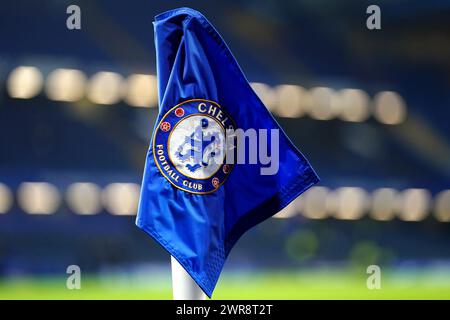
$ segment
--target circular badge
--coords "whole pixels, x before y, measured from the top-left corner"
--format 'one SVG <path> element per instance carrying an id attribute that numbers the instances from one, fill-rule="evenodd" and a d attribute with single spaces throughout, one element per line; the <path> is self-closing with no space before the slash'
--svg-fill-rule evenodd
<path id="1" fill-rule="evenodd" d="M 170 130 L 171 126 L 169 122 L 163 122 L 160 127 L 162 131 L 167 132 Z"/>
<path id="2" fill-rule="evenodd" d="M 171 184 L 180 189 L 194 194 L 207 194 L 216 191 L 226 180 L 232 169 L 233 164 L 226 164 L 226 155 L 235 151 L 235 141 L 227 138 L 227 130 L 236 130 L 236 125 L 228 113 L 216 102 L 200 99 L 193 99 L 184 102 L 174 107 L 164 114 L 156 128 L 153 141 L 153 152 L 156 164 L 161 173 Z"/>
<path id="3" fill-rule="evenodd" d="M 181 117 L 184 116 L 184 109 L 180 107 L 179 107 L 175 109 L 175 114 L 177 117 Z"/>

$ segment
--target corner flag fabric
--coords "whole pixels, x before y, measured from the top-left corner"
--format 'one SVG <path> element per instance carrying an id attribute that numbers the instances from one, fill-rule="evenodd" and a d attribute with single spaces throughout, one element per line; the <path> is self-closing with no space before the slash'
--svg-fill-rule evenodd
<path id="1" fill-rule="evenodd" d="M 189 8 L 180 8 L 157 15 L 154 21 L 159 100 L 159 114 L 147 155 L 136 224 L 164 247 L 180 263 L 207 295 L 211 297 L 227 256 L 238 239 L 250 228 L 277 213 L 303 192 L 319 180 L 306 159 L 287 137 L 269 112 L 251 88 L 232 54 L 219 34 L 203 15 Z M 279 131 L 276 141 L 270 140 L 268 144 L 269 150 L 277 143 L 278 159 L 277 170 L 268 174 L 262 174 L 267 165 L 264 161 L 229 162 L 226 148 L 229 130 L 240 130 L 259 133 L 264 130 Z M 263 146 L 264 135 L 259 135 L 259 147 Z M 246 153 L 250 159 L 252 149 Z"/>

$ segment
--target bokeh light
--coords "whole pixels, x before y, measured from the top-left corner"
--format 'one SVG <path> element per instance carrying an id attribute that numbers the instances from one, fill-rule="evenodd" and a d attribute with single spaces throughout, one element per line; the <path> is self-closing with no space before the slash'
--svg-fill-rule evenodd
<path id="1" fill-rule="evenodd" d="M 313 219 L 325 219 L 328 215 L 326 203 L 326 200 L 329 193 L 329 189 L 325 187 L 313 187 L 307 191 L 302 195 L 301 200 L 303 202 L 302 207 L 302 213 L 306 218 Z"/>
<path id="2" fill-rule="evenodd" d="M 43 214 L 43 215 L 55 213 L 59 207 L 61 198 L 60 194 L 57 188 L 53 185 L 49 183 L 45 182 L 24 182 L 19 186 L 18 191 L 18 202 L 21 207 L 26 213 L 33 214 Z"/>
<path id="3" fill-rule="evenodd" d="M 283 117 L 290 118 L 294 118 L 302 116 L 305 112 L 303 101 L 309 98 L 305 97 L 310 93 L 301 87 L 296 85 L 278 85 L 275 89 L 277 95 L 277 99 L 278 105 L 276 109 L 276 115 Z"/>
<path id="4" fill-rule="evenodd" d="M 275 112 L 278 103 L 277 99 L 277 95 L 274 89 L 269 86 L 269 85 L 262 83 L 256 82 L 252 82 L 250 85 L 260 99 L 264 104 L 271 112 Z"/>
<path id="5" fill-rule="evenodd" d="M 315 87 L 310 90 L 313 105 L 309 111 L 310 116 L 314 119 L 319 120 L 329 120 L 335 117 L 337 110 L 335 110 L 333 103 L 333 99 L 335 99 L 335 92 L 331 88 L 323 87 Z"/>
<path id="6" fill-rule="evenodd" d="M 86 183 L 80 182 L 78 183 L 74 183 L 69 186 L 66 193 L 66 197 L 69 208 L 74 212 L 81 215 L 91 215 L 96 214 L 100 212 L 102 208 L 101 195 L 101 190 L 99 186 L 93 183 Z"/>
<path id="7" fill-rule="evenodd" d="M 85 90 L 87 79 L 84 73 L 79 70 L 73 69 L 68 69 L 60 68 L 53 71 L 48 75 L 45 89 L 47 95 L 49 99 L 57 101 L 73 102 L 82 99 L 85 93 Z"/>
<path id="8" fill-rule="evenodd" d="M 335 218 L 345 220 L 355 220 L 361 218 L 368 208 L 368 204 L 369 200 L 367 193 L 364 189 L 356 187 L 343 187 L 337 189 L 328 195 L 326 203 L 327 209 Z"/>
<path id="9" fill-rule="evenodd" d="M 102 193 L 102 201 L 105 208 L 111 213 L 115 215 L 135 215 L 137 212 L 138 200 L 139 202 L 140 187 L 138 184 L 130 183 L 111 183 L 105 187 Z"/>
<path id="10" fill-rule="evenodd" d="M 132 106 L 139 107 L 153 107 L 157 106 L 158 99 L 157 86 L 157 80 L 155 76 L 146 74 L 133 74 L 128 77 L 125 84 L 125 89 L 123 90 L 125 93 L 124 98 L 125 102 Z"/>
<path id="11" fill-rule="evenodd" d="M 362 90 L 356 89 L 344 89 L 337 92 L 335 102 L 338 106 L 334 107 L 339 111 L 339 118 L 345 121 L 354 122 L 362 122 L 368 119 L 370 115 L 369 102 L 369 97 L 367 93 Z"/>
<path id="12" fill-rule="evenodd" d="M 382 188 L 375 190 L 372 194 L 372 204 L 371 208 L 370 215 L 373 219 L 381 221 L 387 221 L 392 220 L 395 216 L 396 201 L 398 193 L 395 189 L 391 188 Z"/>
<path id="13" fill-rule="evenodd" d="M 398 195 L 396 201 L 396 205 L 398 217 L 402 220 L 407 221 L 419 221 L 424 220 L 430 210 L 431 200 L 431 195 L 429 191 L 425 189 L 412 188 L 405 190 Z"/>
<path id="14" fill-rule="evenodd" d="M 272 217 L 279 219 L 286 219 L 294 217 L 298 215 L 301 211 L 303 200 L 303 195 L 302 195 L 298 197 L 282 210 Z"/>
<path id="15" fill-rule="evenodd" d="M 90 80 L 89 83 L 87 96 L 93 103 L 105 105 L 109 105 L 114 104 L 119 102 L 121 98 L 123 87 L 123 77 L 119 74 L 112 72 L 102 71 L 93 75 Z"/>
<path id="16" fill-rule="evenodd" d="M 392 91 L 383 91 L 376 94 L 374 98 L 374 115 L 376 119 L 382 123 L 386 124 L 393 125 L 399 124 L 405 121 L 407 112 L 406 105 L 404 101 L 401 96 L 397 93 Z"/>
<path id="17" fill-rule="evenodd" d="M 14 98 L 24 99 L 28 99 L 38 95 L 41 90 L 43 86 L 43 76 L 39 69 L 35 67 L 31 66 L 20 66 L 13 70 L 10 74 L 7 83 L 7 89 L 10 96 Z"/>
<path id="18" fill-rule="evenodd" d="M 13 202 L 13 196 L 11 191 L 5 184 L 1 183 L 0 184 L 0 214 L 3 214 L 8 212 L 12 206 Z"/>
<path id="19" fill-rule="evenodd" d="M 435 198 L 434 211 L 434 215 L 438 221 L 445 222 L 450 222 L 450 190 L 444 190 L 437 194 Z"/>

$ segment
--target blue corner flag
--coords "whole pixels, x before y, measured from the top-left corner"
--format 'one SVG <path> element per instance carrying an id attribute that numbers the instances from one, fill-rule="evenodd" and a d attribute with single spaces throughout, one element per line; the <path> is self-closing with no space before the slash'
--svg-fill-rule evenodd
<path id="1" fill-rule="evenodd" d="M 250 86 L 229 49 L 219 34 L 203 15 L 189 8 L 180 8 L 157 15 L 154 22 L 156 47 L 159 102 L 159 114 L 147 156 L 136 225 L 150 235 L 180 263 L 207 295 L 211 297 L 227 256 L 238 239 L 249 229 L 280 211 L 303 192 L 320 180 L 305 158 L 284 133 Z M 274 170 L 270 170 L 267 152 L 263 155 L 254 153 L 270 149 L 270 156 Z M 239 137 L 243 137 L 248 143 L 240 143 Z"/>

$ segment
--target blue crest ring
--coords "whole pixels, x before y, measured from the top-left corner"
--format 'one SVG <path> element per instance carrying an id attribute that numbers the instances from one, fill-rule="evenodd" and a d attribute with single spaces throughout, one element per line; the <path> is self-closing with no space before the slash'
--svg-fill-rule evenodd
<path id="1" fill-rule="evenodd" d="M 236 130 L 236 124 L 227 111 L 214 101 L 203 99 L 191 99 L 176 105 L 166 112 L 159 121 L 154 131 L 152 149 L 155 163 L 161 174 L 176 188 L 194 194 L 209 194 L 214 192 L 222 186 L 231 172 L 234 164 L 226 164 L 226 129 Z M 214 158 L 218 153 L 221 158 L 219 162 L 210 162 L 211 158 Z M 171 145 L 177 143 L 180 147 L 171 149 Z M 193 127 L 193 123 L 199 124 Z M 175 138 L 172 136 L 175 131 Z M 209 140 L 203 137 L 208 136 Z"/>

